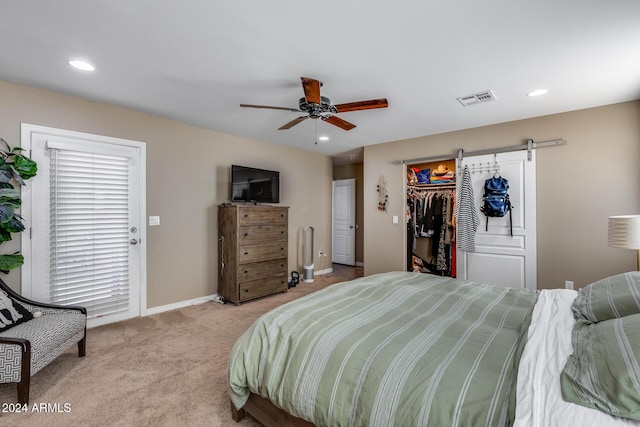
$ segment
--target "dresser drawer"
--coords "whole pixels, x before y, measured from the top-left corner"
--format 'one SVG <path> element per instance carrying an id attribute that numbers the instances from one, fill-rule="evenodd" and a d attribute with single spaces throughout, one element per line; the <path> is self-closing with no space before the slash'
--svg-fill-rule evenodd
<path id="1" fill-rule="evenodd" d="M 240 283 L 239 290 L 239 299 L 242 301 L 272 294 L 278 292 L 285 292 L 288 288 L 287 277 L 272 277 L 265 279 L 254 280 L 246 282 Z"/>
<path id="2" fill-rule="evenodd" d="M 247 207 L 238 207 L 238 221 L 239 225 L 268 224 L 287 224 L 288 220 L 288 210 L 283 208 L 271 208 L 267 207 L 263 208 Z"/>
<path id="3" fill-rule="evenodd" d="M 288 228 L 287 224 L 279 224 L 277 225 L 256 225 L 239 227 L 239 231 L 238 240 L 240 244 L 264 241 L 270 242 L 282 240 L 287 240 L 288 234 Z"/>
<path id="4" fill-rule="evenodd" d="M 238 253 L 238 260 L 240 264 L 261 261 L 283 258 L 287 258 L 288 246 L 287 241 L 283 241 L 279 242 L 259 243 L 254 244 L 239 246 Z"/>
<path id="5" fill-rule="evenodd" d="M 287 276 L 287 258 L 274 260 L 257 262 L 239 265 L 238 272 L 238 281 L 243 282 L 271 276 Z"/>

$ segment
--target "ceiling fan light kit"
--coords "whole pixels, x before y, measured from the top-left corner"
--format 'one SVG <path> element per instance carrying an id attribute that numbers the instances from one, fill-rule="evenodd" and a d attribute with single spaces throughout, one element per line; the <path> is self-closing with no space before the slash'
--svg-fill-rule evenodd
<path id="1" fill-rule="evenodd" d="M 386 98 L 377 99 L 332 105 L 329 98 L 320 94 L 320 88 L 323 83 L 315 79 L 305 77 L 301 77 L 301 81 L 305 96 L 299 99 L 298 105 L 299 109 L 284 107 L 279 107 L 249 104 L 240 104 L 241 107 L 272 109 L 296 112 L 305 112 L 307 115 L 299 117 L 281 126 L 278 130 L 286 130 L 309 118 L 322 120 L 345 130 L 350 130 L 356 127 L 356 125 L 338 117 L 334 114 L 353 111 L 382 108 L 388 107 L 388 102 Z"/>

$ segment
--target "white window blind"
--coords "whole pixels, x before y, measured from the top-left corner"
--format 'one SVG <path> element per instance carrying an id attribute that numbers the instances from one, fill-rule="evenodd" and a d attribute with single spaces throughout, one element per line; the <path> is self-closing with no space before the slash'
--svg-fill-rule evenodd
<path id="1" fill-rule="evenodd" d="M 50 147 L 50 302 L 66 305 L 80 305 L 87 308 L 88 317 L 92 318 L 129 310 L 129 247 L 129 158 L 125 156 L 102 154 Z"/>

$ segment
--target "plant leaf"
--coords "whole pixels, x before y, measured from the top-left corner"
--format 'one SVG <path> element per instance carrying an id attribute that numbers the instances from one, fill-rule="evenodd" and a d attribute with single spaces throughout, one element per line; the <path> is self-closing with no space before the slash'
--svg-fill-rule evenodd
<path id="1" fill-rule="evenodd" d="M 6 146 L 6 150 L 2 150 L 4 151 L 5 151 L 5 152 L 10 150 L 10 147 L 7 141 L 2 138 L 0 138 L 0 142 L 4 144 Z"/>
<path id="2" fill-rule="evenodd" d="M 26 185 L 26 184 L 20 175 L 18 171 L 14 168 L 12 164 L 10 166 L 10 170 L 12 174 L 13 179 L 20 185 L 22 186 Z"/>
<path id="3" fill-rule="evenodd" d="M 15 215 L 14 216 L 14 217 L 5 223 L 0 224 L 0 227 L 10 233 L 18 233 L 24 231 L 25 227 L 21 220 Z"/>
<path id="4" fill-rule="evenodd" d="M 7 207 L 13 209 L 18 209 L 21 205 L 21 200 L 19 191 L 12 187 L 10 188 L 0 188 L 0 206 Z M 3 222 L 1 218 L 0 217 L 0 222 Z"/>
<path id="5" fill-rule="evenodd" d="M 12 219 L 14 214 L 13 209 L 10 208 L 6 206 L 4 206 L 0 204 L 0 224 L 6 223 L 7 222 Z"/>
<path id="6" fill-rule="evenodd" d="M 20 198 L 20 191 L 12 186 L 13 187 L 7 188 L 0 188 L 0 197 L 13 199 Z"/>
<path id="7" fill-rule="evenodd" d="M 13 163 L 14 167 L 22 178 L 25 180 L 27 180 L 33 177 L 37 174 L 37 164 L 32 160 L 22 155 L 16 155 Z"/>
<path id="8" fill-rule="evenodd" d="M 19 199 L 12 199 L 10 200 L 0 200 L 0 204 L 1 204 L 12 209 L 19 209 L 21 205 L 21 200 Z"/>
<path id="9" fill-rule="evenodd" d="M 7 183 L 9 183 L 10 182 L 12 178 L 12 174 L 7 170 L 0 170 L 0 182 Z"/>
<path id="10" fill-rule="evenodd" d="M 11 241 L 12 239 L 11 233 L 3 228 L 1 224 L 0 226 L 0 243 L 8 241 Z"/>
<path id="11" fill-rule="evenodd" d="M 13 254 L 0 255 L 0 272 L 7 273 L 12 269 L 19 267 L 24 264 L 24 256 L 17 252 Z"/>

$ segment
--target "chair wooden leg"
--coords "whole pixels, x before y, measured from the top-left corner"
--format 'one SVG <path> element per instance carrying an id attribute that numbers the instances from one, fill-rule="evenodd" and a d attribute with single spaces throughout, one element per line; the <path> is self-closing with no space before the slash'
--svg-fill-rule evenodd
<path id="1" fill-rule="evenodd" d="M 17 383 L 17 393 L 18 403 L 22 405 L 28 405 L 29 401 L 30 378 L 31 377 L 25 377 L 21 381 Z"/>
<path id="2" fill-rule="evenodd" d="M 84 357 L 86 353 L 86 333 L 85 331 L 85 336 L 77 343 L 78 345 L 78 351 L 79 357 Z"/>
<path id="3" fill-rule="evenodd" d="M 31 344 L 29 341 L 25 341 L 21 353 L 21 380 L 17 384 L 17 396 L 19 404 L 28 404 L 29 400 L 29 395 L 31 372 Z"/>

